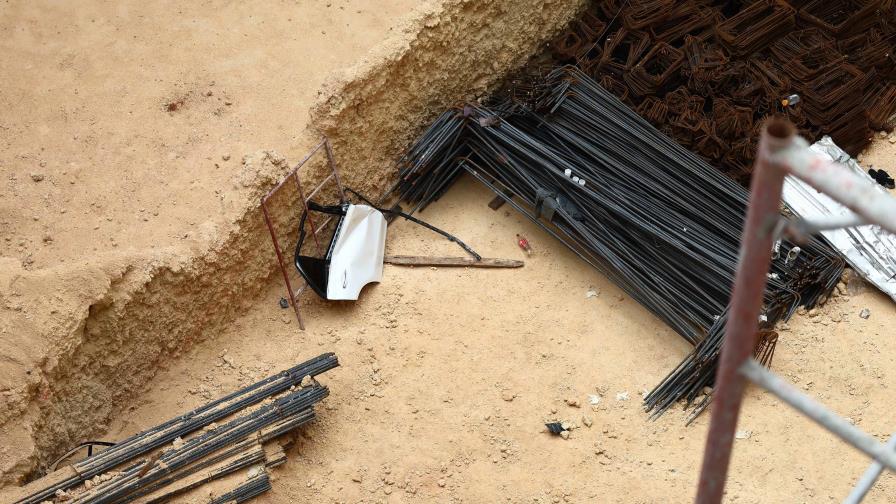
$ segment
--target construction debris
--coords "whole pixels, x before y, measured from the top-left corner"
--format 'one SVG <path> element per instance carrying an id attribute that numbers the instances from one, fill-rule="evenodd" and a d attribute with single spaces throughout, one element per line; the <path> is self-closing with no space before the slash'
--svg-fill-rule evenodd
<path id="1" fill-rule="evenodd" d="M 32 504 L 63 501 L 80 504 L 107 504 L 136 501 L 146 504 L 163 502 L 218 479 L 231 478 L 241 470 L 252 468 L 248 479 L 237 478 L 231 490 L 210 502 L 243 502 L 271 488 L 266 469 L 284 463 L 286 455 L 276 439 L 315 419 L 313 405 L 329 395 L 328 389 L 314 382 L 310 387 L 297 388 L 304 378 L 313 377 L 339 365 L 335 354 L 327 353 L 305 362 L 124 440 L 93 456 L 62 469 L 21 489 L 17 503 Z"/>
<path id="2" fill-rule="evenodd" d="M 521 250 L 526 251 L 527 255 L 531 255 L 532 251 L 531 245 L 528 240 L 524 237 L 516 233 L 517 243 Z"/>
<path id="3" fill-rule="evenodd" d="M 868 224 L 845 228 L 819 230 L 821 235 L 830 243 L 859 275 L 896 301 L 896 236 L 878 226 Z M 817 191 L 804 182 L 792 176 L 788 176 L 785 180 L 783 200 L 795 215 L 808 222 L 834 218 L 851 218 L 853 212 L 827 195 Z M 840 163 L 857 176 L 869 180 L 873 180 L 859 164 L 835 144 L 830 137 L 824 137 L 810 147 L 812 151 L 826 159 Z M 880 191 L 884 191 L 883 187 L 873 186 Z"/>
<path id="4" fill-rule="evenodd" d="M 892 189 L 896 188 L 896 182 L 889 174 L 889 173 L 882 169 L 878 169 L 870 168 L 867 173 L 879 184 L 884 187 L 888 189 Z"/>
<path id="5" fill-rule="evenodd" d="M 400 199 L 422 208 L 440 196 L 461 171 L 466 171 L 514 208 L 561 242 L 667 323 L 696 348 L 690 356 L 644 399 L 648 409 L 660 414 L 680 399 L 700 400 L 698 412 L 708 403 L 702 392 L 713 380 L 739 248 L 740 234 L 748 197 L 746 191 L 647 123 L 615 97 L 575 67 L 566 67 L 529 82 L 530 92 L 522 102 L 514 96 L 496 98 L 488 108 L 472 104 L 441 115 L 403 158 L 397 191 Z M 799 251 L 787 242 L 780 245 L 780 256 L 774 263 L 766 297 L 765 330 L 788 317 L 801 305 L 811 308 L 830 293 L 840 277 L 844 263 L 825 245 L 811 238 Z M 760 343 L 758 357 L 768 362 L 773 354 L 775 335 L 767 332 Z"/>

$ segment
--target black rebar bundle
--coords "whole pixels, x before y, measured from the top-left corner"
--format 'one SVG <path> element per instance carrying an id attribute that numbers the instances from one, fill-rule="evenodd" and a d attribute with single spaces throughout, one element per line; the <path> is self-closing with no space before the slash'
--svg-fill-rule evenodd
<path id="1" fill-rule="evenodd" d="M 234 489 L 210 501 L 209 504 L 240 504 L 266 492 L 272 488 L 269 476 L 264 473 L 248 480 Z"/>
<path id="2" fill-rule="evenodd" d="M 747 191 L 663 134 L 579 70 L 565 66 L 531 87 L 544 91 L 526 105 L 506 99 L 489 108 L 470 106 L 444 113 L 402 159 L 398 196 L 420 208 L 439 197 L 461 170 L 466 171 L 601 272 L 696 347 L 693 353 L 646 398 L 647 409 L 660 414 L 681 398 L 692 404 L 713 380 L 739 248 L 748 195 Z M 767 334 L 758 354 L 770 360 L 774 345 L 773 324 L 788 317 L 800 306 L 811 307 L 830 293 L 842 273 L 843 262 L 824 245 L 813 240 L 799 248 L 784 242 L 770 272 L 762 325 Z"/>
<path id="3" fill-rule="evenodd" d="M 313 405 L 327 396 L 329 390 L 315 383 L 304 388 L 296 389 L 308 376 L 312 378 L 340 365 L 334 353 L 326 353 L 295 366 L 119 442 L 106 450 L 71 466 L 72 477 L 50 478 L 51 483 L 41 486 L 41 479 L 34 483 L 35 491 L 16 502 L 20 504 L 35 504 L 53 499 L 57 492 L 70 490 L 98 475 L 115 471 L 114 476 L 77 494 L 73 502 L 106 503 L 124 502 L 154 492 L 204 469 L 236 457 L 232 465 L 218 471 L 219 477 L 255 462 L 253 451 L 261 445 L 314 419 Z M 180 447 L 165 449 L 171 442 L 192 435 Z M 254 406 L 254 410 L 218 426 L 214 425 Z M 150 454 L 146 461 L 139 458 Z"/>
<path id="4" fill-rule="evenodd" d="M 294 419 L 289 428 L 291 430 L 314 419 L 314 413 L 311 407 L 328 395 L 327 387 L 316 386 L 300 389 L 254 411 L 239 417 L 223 425 L 185 442 L 183 446 L 163 453 L 160 458 L 147 469 L 148 462 L 139 462 L 123 470 L 112 479 L 88 490 L 72 501 L 79 504 L 109 504 L 121 502 L 128 499 L 142 488 L 163 478 L 169 473 L 180 469 L 239 442 L 279 421 Z"/>

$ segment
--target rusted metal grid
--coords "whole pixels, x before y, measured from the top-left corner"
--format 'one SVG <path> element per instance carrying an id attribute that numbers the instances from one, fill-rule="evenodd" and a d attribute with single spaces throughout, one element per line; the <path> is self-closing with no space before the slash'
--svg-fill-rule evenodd
<path id="1" fill-rule="evenodd" d="M 818 0 L 760 0 L 749 2 L 728 2 L 717 0 L 607 0 L 595 3 L 561 35 L 552 46 L 554 63 L 573 63 L 662 130 L 744 184 L 748 182 L 758 136 L 758 127 L 768 115 L 783 115 L 796 125 L 801 135 L 813 140 L 826 133 L 853 156 L 866 146 L 876 129 L 892 130 L 890 120 L 896 112 L 896 11 L 891 0 L 851 0 L 834 2 Z M 677 107 L 680 102 L 699 101 L 702 107 Z M 789 97 L 799 95 L 798 104 Z"/>
<path id="2" fill-rule="evenodd" d="M 322 255 L 325 251 L 321 246 L 319 235 L 330 222 L 330 218 L 325 219 L 319 226 L 315 224 L 313 215 L 308 208 L 308 202 L 313 198 L 318 195 L 325 185 L 332 182 L 336 186 L 341 203 L 347 201 L 343 185 L 341 181 L 331 145 L 328 138 L 324 137 L 284 178 L 260 200 L 265 222 L 270 234 L 287 293 L 285 298 L 292 307 L 301 331 L 305 328 L 299 305 L 302 292 L 307 288 L 307 283 L 303 278 L 299 278 L 300 287 L 293 289 L 291 279 L 292 263 L 284 259 L 284 254 L 281 244 L 281 239 L 272 218 L 272 214 L 269 206 L 271 199 L 294 185 L 296 191 L 304 212 L 309 216 L 305 225 L 310 227 L 312 237 L 318 255 Z M 299 171 L 322 149 L 325 151 L 329 173 L 306 195 Z"/>

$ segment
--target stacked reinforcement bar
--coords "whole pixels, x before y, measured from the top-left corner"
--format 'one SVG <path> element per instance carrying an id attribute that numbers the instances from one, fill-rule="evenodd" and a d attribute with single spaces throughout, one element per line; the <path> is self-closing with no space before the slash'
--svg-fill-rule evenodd
<path id="1" fill-rule="evenodd" d="M 489 108 L 469 106 L 443 114 L 402 159 L 398 197 L 421 208 L 442 194 L 461 170 L 469 173 L 605 275 L 696 347 L 693 353 L 646 398 L 646 408 L 660 414 L 681 398 L 701 410 L 709 402 L 702 389 L 712 384 L 739 247 L 740 233 L 748 197 L 747 191 L 661 133 L 579 70 L 568 66 L 526 86 L 531 91 L 526 100 L 540 110 L 536 112 L 510 98 Z M 771 359 L 775 341 L 774 322 L 789 318 L 798 306 L 811 307 L 828 296 L 842 274 L 843 262 L 826 245 L 813 240 L 799 248 L 787 243 L 781 244 L 771 271 L 762 324 L 763 336 L 756 352 L 767 362 Z"/>
<path id="2" fill-rule="evenodd" d="M 32 484 L 37 489 L 17 503 L 36 504 L 53 499 L 57 492 L 71 490 L 98 475 L 115 472 L 113 477 L 78 494 L 73 502 L 109 503 L 120 502 L 148 494 L 191 474 L 232 457 L 250 453 L 253 449 L 314 419 L 313 405 L 328 395 L 327 388 L 316 384 L 296 389 L 307 376 L 312 378 L 339 365 L 335 354 L 327 353 L 293 367 L 131 437 L 96 455 L 71 466 L 74 475 L 44 486 L 38 481 Z M 201 430 L 205 431 L 186 441 L 180 447 L 158 451 L 173 441 Z M 219 426 L 213 424 L 264 401 L 270 402 Z M 248 459 L 244 459 L 222 472 L 222 476 L 249 465 Z M 146 462 L 137 458 L 154 453 Z M 287 391 L 282 397 L 271 399 Z"/>

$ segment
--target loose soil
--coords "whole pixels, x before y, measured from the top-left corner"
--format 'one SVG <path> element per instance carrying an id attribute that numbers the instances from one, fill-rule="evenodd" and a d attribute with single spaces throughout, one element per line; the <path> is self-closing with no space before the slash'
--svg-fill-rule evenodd
<path id="1" fill-rule="evenodd" d="M 393 2 L 375 7 L 364 2 L 322 1 L 266 3 L 118 4 L 113 10 L 95 1 L 72 6 L 13 2 L 3 7 L 3 61 L 0 127 L 0 170 L 3 174 L 0 222 L 4 231 L 0 270 L 0 486 L 35 475 L 67 447 L 105 432 L 109 423 L 155 375 L 160 365 L 225 327 L 250 306 L 274 270 L 267 233 L 258 209 L 259 198 L 325 133 L 333 140 L 344 182 L 373 195 L 391 180 L 394 159 L 428 120 L 449 105 L 481 95 L 534 52 L 573 17 L 583 0 L 521 0 L 512 7 L 497 1 L 431 0 L 424 2 Z M 279 205 L 271 217 L 284 226 L 294 215 L 291 205 Z M 305 175 L 309 183 L 321 176 L 321 165 L 315 162 Z"/>
<path id="2" fill-rule="evenodd" d="M 679 337 L 548 237 L 510 211 L 487 209 L 488 193 L 467 179 L 421 216 L 461 236 L 486 256 L 521 258 L 513 235 L 526 234 L 536 251 L 519 271 L 387 267 L 383 284 L 367 287 L 358 303 L 325 304 L 307 297 L 307 331 L 299 332 L 290 311 L 277 306 L 282 291 L 257 206 L 258 197 L 286 168 L 281 155 L 255 152 L 274 148 L 295 162 L 324 131 L 334 139 L 341 166 L 350 182 L 370 193 L 388 180 L 395 155 L 435 113 L 462 99 L 481 94 L 565 24 L 581 1 L 527 0 L 511 9 L 499 2 L 436 1 L 285 0 L 277 2 L 105 3 L 6 2 L 0 9 L 0 230 L 0 485 L 20 480 L 73 444 L 90 437 L 121 438 L 317 353 L 335 350 L 344 366 L 325 376 L 332 392 L 314 425 L 302 433 L 265 502 L 685 502 L 693 493 L 708 417 L 685 429 L 683 412 L 676 410 L 651 423 L 640 409 L 640 393 L 656 384 L 689 350 Z M 882 441 L 894 427 L 887 415 L 896 374 L 893 303 L 870 289 L 836 298 L 813 317 L 797 316 L 782 333 L 773 368 Z M 751 435 L 737 442 L 728 498 L 743 502 L 835 502 L 844 496 L 868 460 L 766 395 L 751 388 L 740 427 Z M 390 229 L 390 252 L 459 255 L 461 250 L 422 229 L 400 222 Z M 866 162 L 896 174 L 895 145 L 881 138 L 865 153 Z M 896 502 L 896 478 L 885 474 L 867 502 Z M 556 419 L 578 423 L 568 441 L 541 432 L 543 422 Z M 592 408 L 588 395 L 602 397 Z"/>
<path id="3" fill-rule="evenodd" d="M 525 259 L 525 268 L 514 270 L 386 267 L 383 283 L 366 287 L 358 303 L 325 303 L 311 299 L 306 312 L 308 330 L 298 331 L 292 312 L 277 305 L 284 288 L 276 276 L 252 309 L 220 336 L 201 345 L 158 375 L 149 389 L 110 431 L 111 439 L 124 437 L 325 350 L 336 352 L 343 366 L 322 379 L 332 389 L 314 425 L 302 433 L 288 463 L 275 471 L 274 491 L 258 502 L 632 502 L 642 503 L 689 502 L 693 497 L 709 415 L 685 428 L 686 413 L 675 408 L 653 423 L 641 409 L 641 394 L 655 385 L 690 349 L 680 337 L 547 235 L 509 209 L 489 210 L 490 193 L 471 180 L 464 180 L 421 216 L 459 236 L 485 256 Z M 896 315 L 891 300 L 868 288 L 855 295 L 837 296 L 814 316 L 797 316 L 782 331 L 774 361 L 774 370 L 884 442 L 893 428 L 887 405 L 896 399 L 889 385 L 896 380 L 896 341 L 889 337 Z M 749 432 L 749 438 L 736 441 L 727 501 L 764 503 L 839 502 L 868 464 L 866 458 L 765 393 L 751 387 L 738 429 Z M 401 221 L 390 227 L 387 252 L 455 256 L 463 251 L 429 232 Z M 880 481 L 866 502 L 894 502 L 896 478 L 887 474 Z M 555 420 L 578 424 L 567 441 L 544 432 L 543 423 Z M 516 247 L 515 233 L 526 235 L 535 250 L 529 258 Z M 872 312 L 867 320 L 858 317 L 864 307 Z M 596 407 L 589 404 L 591 394 L 601 397 Z"/>

